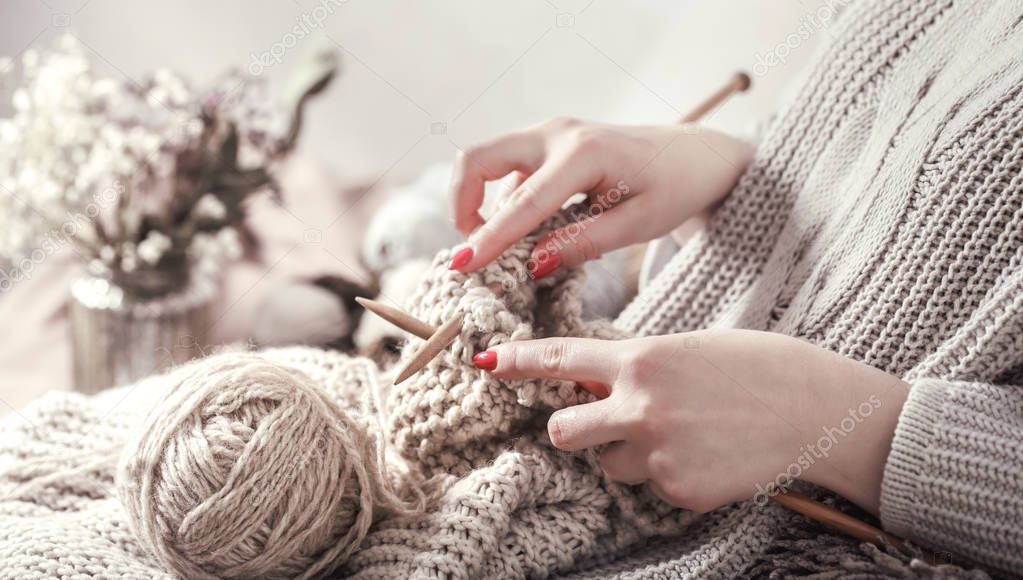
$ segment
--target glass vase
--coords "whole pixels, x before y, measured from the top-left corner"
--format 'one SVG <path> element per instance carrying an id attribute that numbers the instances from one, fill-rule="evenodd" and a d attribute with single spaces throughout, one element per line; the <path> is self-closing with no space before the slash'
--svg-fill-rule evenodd
<path id="1" fill-rule="evenodd" d="M 113 273 L 91 264 L 87 273 L 72 284 L 70 312 L 73 360 L 73 383 L 76 390 L 86 393 L 94 393 L 103 389 L 131 382 L 202 355 L 206 347 L 210 321 L 210 306 L 216 294 L 216 284 L 206 276 L 197 275 L 189 268 L 156 271 L 150 270 L 131 273 Z"/>

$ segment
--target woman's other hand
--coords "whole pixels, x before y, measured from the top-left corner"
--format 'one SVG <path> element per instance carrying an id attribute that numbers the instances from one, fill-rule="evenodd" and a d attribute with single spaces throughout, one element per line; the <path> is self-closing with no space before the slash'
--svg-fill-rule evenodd
<path id="1" fill-rule="evenodd" d="M 561 209 L 574 194 L 583 193 L 589 198 L 577 211 L 577 223 L 548 234 L 534 248 L 530 266 L 534 277 L 541 277 L 562 266 L 570 267 L 600 256 L 604 252 L 659 237 L 724 198 L 752 158 L 752 146 L 738 139 L 691 125 L 639 126 L 602 125 L 571 119 L 555 119 L 519 132 L 504 135 L 460 153 L 455 169 L 450 193 L 455 226 L 468 237 L 467 244 L 455 252 L 450 268 L 468 272 L 484 266 Z M 505 201 L 488 221 L 480 215 L 485 183 L 511 175 L 512 183 Z"/>
<path id="2" fill-rule="evenodd" d="M 603 399 L 554 412 L 547 425 L 553 445 L 568 451 L 610 443 L 599 458 L 609 478 L 626 483 L 648 483 L 655 493 L 670 504 L 702 512 L 736 501 L 770 493 L 789 479 L 803 479 L 829 488 L 877 514 L 881 479 L 894 431 L 909 385 L 877 369 L 788 336 L 765 332 L 721 329 L 620 341 L 561 338 L 506 343 L 476 356 L 476 365 L 501 378 L 555 378 L 575 381 Z"/>

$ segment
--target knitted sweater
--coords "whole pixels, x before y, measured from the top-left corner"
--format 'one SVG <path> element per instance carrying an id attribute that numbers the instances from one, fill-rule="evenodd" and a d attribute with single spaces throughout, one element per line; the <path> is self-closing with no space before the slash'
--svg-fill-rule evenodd
<path id="1" fill-rule="evenodd" d="M 495 323 L 480 334 L 462 336 L 404 391 L 381 394 L 391 446 L 426 472 L 465 475 L 433 517 L 385 524 L 372 531 L 345 571 L 370 576 L 394 573 L 537 576 L 572 571 L 578 576 L 675 576 L 792 575 L 837 569 L 870 576 L 965 575 L 960 567 L 927 568 L 835 536 L 775 505 L 734 504 L 701 518 L 651 505 L 641 492 L 613 487 L 593 476 L 591 458 L 554 453 L 530 438 L 508 447 L 500 442 L 520 435 L 533 415 L 522 409 L 548 409 L 579 401 L 567 385 L 522 382 L 506 392 L 468 372 L 473 346 L 536 335 L 602 335 L 655 334 L 709 327 L 757 328 L 794 335 L 900 376 L 914 385 L 899 422 L 882 485 L 882 523 L 889 529 L 935 549 L 963 555 L 995 571 L 1023 570 L 1023 286 L 1023 101 L 1019 3 L 980 7 L 938 0 L 895 0 L 854 6 L 795 102 L 777 117 L 746 173 L 705 230 L 682 249 L 617 322 L 619 329 L 577 325 L 578 315 L 557 293 L 582 283 L 570 275 L 537 287 L 538 294 L 518 291 L 525 245 L 457 290 L 440 274 L 422 288 L 412 308 L 436 324 L 458 304 L 476 324 Z M 117 400 L 144 395 L 148 407 L 170 386 L 167 377 L 158 377 L 95 399 L 58 394 L 3 422 L 0 455 L 7 469 L 0 490 L 19 492 L 0 501 L 0 577 L 159 576 L 162 570 L 136 543 L 112 490 L 113 471 L 107 463 L 80 460 L 119 445 L 139 421 L 137 410 Z M 362 362 L 305 348 L 266 354 L 270 360 L 299 368 L 328 389 L 340 384 L 343 399 L 358 385 L 380 385 Z M 510 271 L 513 276 L 503 304 L 483 291 Z M 67 456 L 76 468 L 64 471 L 33 457 Z M 472 430 L 482 396 L 486 401 L 488 429 Z M 636 543 L 656 529 L 650 523 L 667 523 L 665 539 Z M 541 331 L 533 327 L 546 319 L 555 323 Z M 36 480 L 29 496 L 18 487 Z"/>
<path id="2" fill-rule="evenodd" d="M 782 113 L 757 150 L 755 159 L 707 229 L 684 247 L 619 319 L 620 326 L 639 334 L 661 334 L 710 327 L 738 327 L 767 330 L 799 337 L 903 378 L 913 385 L 900 417 L 883 477 L 880 518 L 886 529 L 938 550 L 961 554 L 994 568 L 1023 574 L 1023 20 L 1021 2 L 961 2 L 949 0 L 894 0 L 856 5 L 842 17 L 841 28 L 791 106 Z"/>

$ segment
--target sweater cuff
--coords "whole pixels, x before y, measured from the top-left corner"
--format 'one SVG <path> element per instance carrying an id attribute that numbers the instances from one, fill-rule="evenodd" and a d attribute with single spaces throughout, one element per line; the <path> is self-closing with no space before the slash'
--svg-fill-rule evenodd
<path id="1" fill-rule="evenodd" d="M 928 471 L 929 451 L 933 449 L 932 443 L 935 427 L 940 425 L 945 412 L 948 385 L 936 380 L 923 380 L 913 383 L 900 415 L 883 475 L 880 502 L 880 518 L 885 529 L 902 537 L 913 536 L 914 523 L 919 519 L 918 488 L 922 475 Z"/>

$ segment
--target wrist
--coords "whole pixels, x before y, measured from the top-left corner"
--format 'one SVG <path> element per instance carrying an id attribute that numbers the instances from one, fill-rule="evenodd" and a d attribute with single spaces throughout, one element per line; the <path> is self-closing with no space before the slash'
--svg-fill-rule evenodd
<path id="1" fill-rule="evenodd" d="M 687 181 L 690 191 L 695 192 L 696 205 L 693 214 L 709 210 L 718 205 L 725 199 L 752 161 L 756 149 L 753 144 L 732 135 L 692 124 L 683 124 L 676 127 L 680 138 L 685 140 L 690 149 L 690 162 L 687 173 L 682 177 L 684 185 Z M 699 171 L 691 171 L 693 167 Z"/>
<path id="2" fill-rule="evenodd" d="M 872 513 L 878 513 L 883 473 L 900 413 L 909 391 L 909 385 L 898 378 L 865 364 L 834 355 L 837 360 L 831 363 L 820 386 L 828 390 L 828 395 L 820 398 L 826 402 L 823 412 L 817 414 L 807 432 L 811 436 L 807 446 L 818 460 L 817 465 L 805 474 L 804 479 L 838 493 Z"/>

